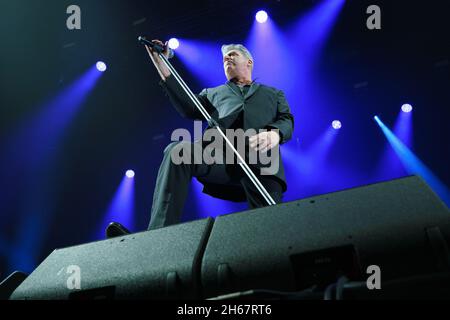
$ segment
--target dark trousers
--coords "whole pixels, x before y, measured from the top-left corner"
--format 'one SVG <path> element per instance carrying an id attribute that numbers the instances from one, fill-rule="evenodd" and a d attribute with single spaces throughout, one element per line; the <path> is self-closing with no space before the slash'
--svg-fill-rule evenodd
<path id="1" fill-rule="evenodd" d="M 225 165 L 214 164 L 210 165 L 203 163 L 199 164 L 195 164 L 192 157 L 191 164 L 175 164 L 171 158 L 171 153 L 174 148 L 179 148 L 181 143 L 186 144 L 186 142 L 175 142 L 170 144 L 165 150 L 163 159 L 158 174 L 153 199 L 151 218 L 148 229 L 156 229 L 181 222 L 181 217 L 192 177 L 196 177 L 209 182 L 219 184 L 240 184 L 243 188 L 250 208 L 256 208 L 266 206 L 266 202 L 259 192 L 247 176 L 243 175 L 240 177 L 230 177 L 226 171 Z M 279 182 L 269 177 L 260 176 L 259 179 L 276 203 L 281 202 L 282 196 L 282 187 Z M 191 149 L 193 144 L 187 143 Z"/>

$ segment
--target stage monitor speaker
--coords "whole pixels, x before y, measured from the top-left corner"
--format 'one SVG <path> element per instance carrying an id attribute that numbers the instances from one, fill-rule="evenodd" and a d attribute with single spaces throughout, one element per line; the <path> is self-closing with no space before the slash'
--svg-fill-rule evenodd
<path id="1" fill-rule="evenodd" d="M 26 273 L 19 271 L 15 271 L 11 274 L 5 279 L 0 283 L 0 300 L 8 300 L 11 295 L 22 282 L 26 279 L 28 275 Z"/>
<path id="2" fill-rule="evenodd" d="M 11 299 L 128 299 L 136 298 L 141 299 L 149 298 L 156 299 L 189 299 L 201 296 L 199 285 L 200 268 L 201 258 L 212 226 L 213 220 L 209 218 L 196 221 L 86 244 L 53 251 L 19 287 L 11 294 Z"/>
<path id="3" fill-rule="evenodd" d="M 309 288 L 326 286 L 344 275 L 352 279 L 365 281 L 374 271 L 367 272 L 367 267 L 372 265 L 379 266 L 381 279 L 385 280 L 449 270 L 450 211 L 421 178 L 411 176 L 403 178 L 309 198 L 244 212 L 216 217 L 202 261 L 202 283 L 205 297 L 210 298 L 232 293 L 262 289 L 289 292 L 301 291 Z"/>

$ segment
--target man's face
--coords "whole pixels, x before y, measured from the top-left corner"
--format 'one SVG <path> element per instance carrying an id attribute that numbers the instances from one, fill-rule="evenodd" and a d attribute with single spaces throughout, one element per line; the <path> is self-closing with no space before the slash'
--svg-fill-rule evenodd
<path id="1" fill-rule="evenodd" d="M 243 76 L 247 74 L 250 70 L 251 60 L 245 57 L 243 53 L 237 50 L 231 50 L 224 55 L 223 60 L 224 69 L 226 76 L 228 80 L 232 79 L 238 76 Z"/>

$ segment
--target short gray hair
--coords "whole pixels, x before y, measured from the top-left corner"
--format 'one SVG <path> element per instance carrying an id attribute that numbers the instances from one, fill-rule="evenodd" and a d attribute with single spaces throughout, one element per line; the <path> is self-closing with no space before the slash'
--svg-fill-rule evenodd
<path id="1" fill-rule="evenodd" d="M 229 44 L 225 45 L 222 45 L 221 49 L 222 53 L 223 56 L 227 55 L 225 54 L 232 50 L 236 50 L 239 51 L 244 54 L 244 56 L 253 61 L 254 62 L 253 58 L 251 54 L 247 48 L 241 44 Z"/>

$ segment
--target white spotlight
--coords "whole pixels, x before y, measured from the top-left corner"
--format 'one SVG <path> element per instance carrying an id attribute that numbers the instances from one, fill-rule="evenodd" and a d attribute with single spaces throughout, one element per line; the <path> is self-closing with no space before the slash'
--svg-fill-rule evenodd
<path id="1" fill-rule="evenodd" d="M 257 12 L 255 17 L 257 21 L 257 22 L 261 23 L 265 23 L 266 22 L 268 18 L 268 14 L 263 10 L 261 10 Z"/>
<path id="2" fill-rule="evenodd" d="M 413 108 L 412 107 L 410 104 L 403 104 L 401 108 L 403 112 L 407 113 L 411 112 Z"/>
<path id="3" fill-rule="evenodd" d="M 174 38 L 171 38 L 168 42 L 168 44 L 169 48 L 174 50 L 178 48 L 180 44 L 179 43 L 178 39 Z"/>
<path id="4" fill-rule="evenodd" d="M 337 130 L 341 128 L 342 126 L 341 122 L 338 120 L 334 120 L 332 123 L 332 127 Z"/>

